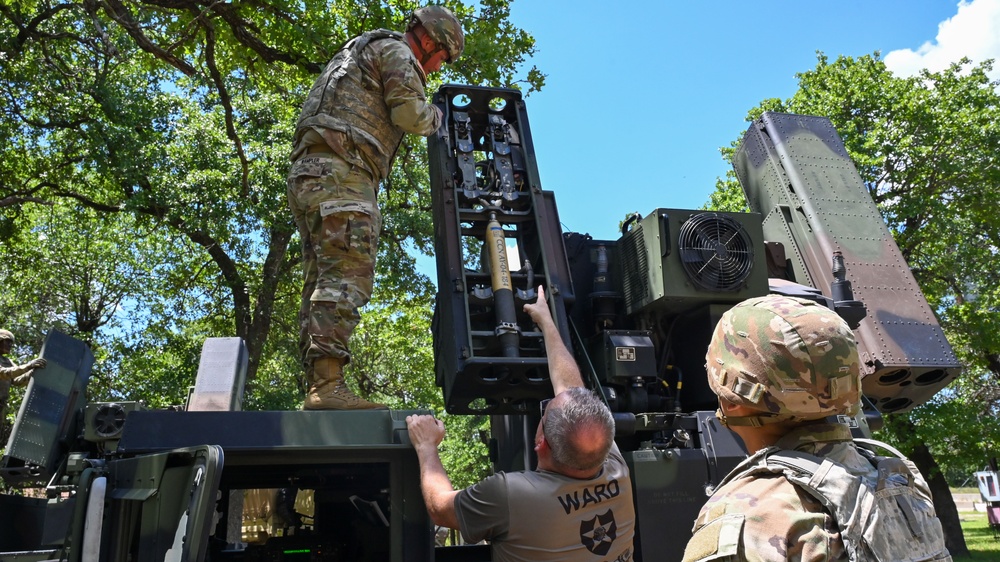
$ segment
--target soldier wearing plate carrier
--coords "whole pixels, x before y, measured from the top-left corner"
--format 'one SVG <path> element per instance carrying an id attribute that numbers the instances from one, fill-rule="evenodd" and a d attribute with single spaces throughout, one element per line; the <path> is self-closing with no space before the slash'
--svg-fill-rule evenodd
<path id="1" fill-rule="evenodd" d="M 427 6 L 414 11 L 404 34 L 386 30 L 369 31 L 347 42 L 336 54 L 312 87 L 297 123 L 288 182 L 288 200 L 302 240 L 304 281 L 300 314 L 300 354 L 309 384 L 304 409 L 365 409 L 386 408 L 356 396 L 344 383 L 342 368 L 350 360 L 348 341 L 359 320 L 359 309 L 368 303 L 372 292 L 376 252 L 382 219 L 376 201 L 377 186 L 387 177 L 395 154 L 406 132 L 427 136 L 439 129 L 442 113 L 425 99 L 426 72 L 438 71 L 443 63 L 456 61 L 464 49 L 464 36 L 459 22 L 452 13 L 442 6 Z"/>
<path id="2" fill-rule="evenodd" d="M 951 560 L 927 485 L 913 463 L 885 444 L 853 438 L 846 422 L 860 409 L 860 370 L 855 338 L 846 323 L 833 311 L 813 301 L 773 295 L 744 301 L 723 315 L 716 328 L 706 356 L 709 384 L 719 398 L 718 418 L 742 438 L 752 456 L 736 468 L 720 484 L 699 514 L 684 556 L 684 561 L 850 561 Z M 886 449 L 892 456 L 876 456 L 876 449 Z"/>

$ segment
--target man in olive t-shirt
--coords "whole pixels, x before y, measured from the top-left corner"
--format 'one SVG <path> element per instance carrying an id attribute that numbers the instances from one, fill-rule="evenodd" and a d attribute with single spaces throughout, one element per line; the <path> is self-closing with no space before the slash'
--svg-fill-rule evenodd
<path id="1" fill-rule="evenodd" d="M 613 440 L 614 422 L 610 411 L 601 399 L 584 387 L 577 365 L 559 336 L 541 288 L 537 302 L 523 306 L 543 333 L 555 398 L 543 402 L 543 414 L 534 438 L 539 467 L 534 471 L 499 473 L 461 491 L 455 491 L 440 461 L 437 448 L 444 436 L 444 423 L 431 416 L 407 416 L 408 430 L 419 459 L 423 496 L 432 521 L 436 524 L 460 530 L 466 542 L 491 541 L 493 561 L 565 561 L 624 562 L 632 560 L 635 517 L 632 488 L 625 462 Z"/>

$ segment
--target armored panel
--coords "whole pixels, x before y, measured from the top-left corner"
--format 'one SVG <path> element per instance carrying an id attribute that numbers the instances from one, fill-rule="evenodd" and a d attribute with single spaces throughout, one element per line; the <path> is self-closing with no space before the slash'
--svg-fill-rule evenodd
<path id="1" fill-rule="evenodd" d="M 48 480 L 64 459 L 62 446 L 76 436 L 77 414 L 86 402 L 85 392 L 94 358 L 87 344 L 54 330 L 48 334 L 40 353 L 47 362 L 46 368 L 35 371 L 30 380 L 0 466 L 0 474 L 8 483 L 43 482 Z"/>
<path id="2" fill-rule="evenodd" d="M 734 467 L 746 457 L 746 453 L 733 433 L 719 425 L 710 411 L 680 417 L 676 423 L 678 429 L 698 435 L 701 448 L 641 449 L 625 453 L 633 483 L 637 519 L 636 560 L 649 561 L 678 562 L 682 559 L 685 547 L 691 536 L 691 529 L 700 509 L 708 499 L 710 490 Z"/>
<path id="3" fill-rule="evenodd" d="M 765 113 L 746 133 L 734 159 L 734 167 L 751 209 L 765 215 L 764 238 L 783 243 L 796 282 L 811 285 L 829 295 L 833 276 L 831 264 L 834 252 L 842 252 L 855 298 L 867 305 L 868 313 L 857 330 L 864 392 L 882 412 L 904 411 L 924 402 L 958 375 L 960 365 L 908 267 L 830 121 L 821 117 Z"/>
<path id="4" fill-rule="evenodd" d="M 760 215 L 747 213 L 726 213 L 671 209 L 658 209 L 644 218 L 621 238 L 618 243 L 623 273 L 623 291 L 627 314 L 650 311 L 673 313 L 685 311 L 707 302 L 722 303 L 735 303 L 767 292 L 767 276 L 766 257 Z"/>
<path id="5" fill-rule="evenodd" d="M 183 560 L 193 562 L 201 562 L 207 559 L 209 536 L 216 523 L 216 504 L 221 474 L 224 466 L 222 449 L 214 444 L 138 457 L 111 461 L 108 466 L 109 480 L 107 496 L 110 500 L 110 518 L 122 522 L 122 511 L 130 512 L 134 518 L 129 523 L 138 524 L 139 532 L 131 537 L 119 537 L 121 542 L 113 541 L 106 559 L 111 560 L 125 559 L 126 553 L 131 553 L 139 560 Z"/>
<path id="6" fill-rule="evenodd" d="M 118 447 L 118 453 L 132 454 L 147 453 L 194 446 L 199 443 L 220 444 L 226 452 L 319 447 L 369 447 L 374 449 L 407 443 L 405 416 L 413 412 L 384 410 L 340 411 L 295 411 L 185 412 L 153 410 L 131 412 Z"/>
<path id="7" fill-rule="evenodd" d="M 189 399 L 187 409 L 194 411 L 236 411 L 241 409 L 248 362 L 248 352 L 241 337 L 220 337 L 218 338 L 207 338 L 203 345 L 194 390 Z"/>
<path id="8" fill-rule="evenodd" d="M 47 499 L 3 494 L 0 497 L 0 544 L 5 552 L 0 558 L 7 560 L 6 551 L 24 551 L 37 549 L 42 543 L 42 533 L 46 516 Z"/>
<path id="9" fill-rule="evenodd" d="M 151 550 L 173 535 L 168 532 L 180 528 L 168 519 L 156 525 L 155 512 L 175 513 L 176 499 L 154 498 L 154 484 L 160 482 L 157 495 L 187 497 L 183 478 L 176 478 L 168 486 L 156 477 L 157 464 L 140 472 L 136 463 L 189 449 L 197 443 L 215 443 L 224 454 L 225 464 L 218 478 L 218 497 L 224 499 L 200 513 L 223 521 L 208 530 L 207 551 L 210 560 L 382 560 L 400 562 L 432 560 L 433 554 L 433 533 L 420 490 L 418 463 L 406 429 L 405 416 L 426 411 L 174 412 L 164 411 L 137 411 L 130 414 L 116 454 L 133 464 L 125 469 L 112 468 L 123 480 L 134 482 L 129 488 L 119 487 L 112 494 L 116 501 L 109 508 L 109 526 L 142 518 L 142 532 L 134 539 L 145 542 Z"/>
<path id="10" fill-rule="evenodd" d="M 522 414 L 536 410 L 537 401 L 552 394 L 542 336 L 521 307 L 536 298 L 536 286 L 543 285 L 557 326 L 565 342 L 570 343 L 565 310 L 574 296 L 553 196 L 541 188 L 524 101 L 517 90 L 445 85 L 432 98 L 445 115 L 442 127 L 428 141 L 438 285 L 434 332 L 434 350 L 438 385 L 443 387 L 447 410 L 451 413 L 472 413 L 496 415 Z"/>
<path id="11" fill-rule="evenodd" d="M 685 546 L 691 536 L 690 528 L 706 500 L 705 489 L 707 478 L 706 464 L 703 451 L 692 449 L 671 449 L 663 450 L 648 449 L 629 452 L 626 457 L 634 484 L 637 526 L 636 548 L 642 552 L 636 559 L 670 562 L 680 562 Z"/>

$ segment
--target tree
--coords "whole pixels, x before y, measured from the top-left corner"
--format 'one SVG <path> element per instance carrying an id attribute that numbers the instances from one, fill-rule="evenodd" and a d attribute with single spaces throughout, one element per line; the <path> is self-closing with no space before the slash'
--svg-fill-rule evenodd
<path id="1" fill-rule="evenodd" d="M 435 287 L 426 282 L 406 282 L 407 291 L 382 284 L 363 318 L 351 340 L 352 361 L 346 368 L 357 376 L 348 379 L 358 380 L 363 391 L 393 409 L 429 409 L 445 423 L 446 433 L 442 446 L 442 458 L 456 489 L 464 488 L 488 476 L 490 466 L 487 447 L 488 416 L 453 416 L 445 414 L 442 392 L 435 384 L 431 313 Z"/>
<path id="2" fill-rule="evenodd" d="M 107 360 L 119 370 L 99 393 L 109 398 L 125 393 L 158 404 L 180 401 L 196 367 L 200 340 L 215 334 L 243 337 L 248 347 L 251 407 L 293 407 L 297 390 L 289 371 L 297 372 L 296 350 L 299 252 L 285 198 L 286 161 L 297 111 L 315 76 L 347 37 L 378 27 L 401 29 L 414 4 L 404 0 L 288 3 L 283 0 L 225 3 L 196 0 L 84 0 L 57 3 L 45 0 L 0 4 L 0 137 L 11 140 L 0 146 L 0 220 L 10 256 L 29 255 L 39 208 L 73 208 L 89 221 L 104 222 L 109 254 L 134 257 L 146 267 L 131 286 L 120 278 L 106 278 L 121 306 L 102 309 L 120 322 L 113 330 L 101 324 L 90 327 Z M 496 86 L 524 85 L 529 91 L 542 87 L 545 77 L 535 68 L 521 68 L 534 49 L 533 37 L 509 23 L 509 0 L 488 0 L 476 3 L 448 2 L 468 31 L 466 55 L 443 76 L 453 80 Z M 386 231 L 379 258 L 395 267 L 382 269 L 396 288 L 415 278 L 411 260 L 404 258 L 408 244 L 427 252 L 431 235 L 426 160 L 422 139 L 407 138 L 392 176 L 380 187 Z M 42 286 L 59 274 L 48 267 L 30 281 Z M 153 254 L 136 251 L 132 240 L 141 233 Z M 31 329 L 39 333 L 48 328 L 43 318 L 32 318 Z M 65 317 L 67 300 L 53 310 L 52 317 Z M 4 282 L 21 283 L 12 272 Z"/>
<path id="3" fill-rule="evenodd" d="M 966 473 L 985 462 L 990 447 L 996 453 L 996 420 L 1000 394 L 1000 339 L 994 327 L 1000 318 L 995 264 L 1000 223 L 992 197 L 1000 180 L 997 156 L 1000 152 L 1000 103 L 995 84 L 987 76 L 993 62 L 974 65 L 964 59 L 940 72 L 923 71 L 919 77 L 901 78 L 890 73 L 878 53 L 858 58 L 840 57 L 832 62 L 820 52 L 816 68 L 798 75 L 799 89 L 789 100 L 766 100 L 747 115 L 750 122 L 766 110 L 826 116 L 833 122 L 925 295 L 939 319 L 967 372 L 936 399 L 907 413 L 886 415 L 885 439 L 900 445 L 928 479 L 954 555 L 967 553 L 944 473 L 957 471 Z M 719 204 L 736 200 L 738 185 L 731 175 L 720 182 L 711 202 Z M 722 150 L 731 157 L 733 147 Z"/>
<path id="4" fill-rule="evenodd" d="M 198 361 L 166 370 L 135 369 L 142 377 L 131 375 L 131 370 L 122 368 L 123 352 L 114 353 L 117 343 L 136 339 L 144 326 L 143 317 L 131 313 L 142 304 L 153 305 L 162 289 L 158 269 L 171 254 L 184 252 L 185 239 L 160 239 L 146 235 L 148 229 L 138 225 L 128 216 L 107 217 L 83 206 L 59 202 L 48 205 L 33 205 L 20 210 L 16 218 L 29 226 L 15 229 L 0 245 L 0 259 L 6 265 L 2 275 L 6 290 L 0 296 L 0 310 L 9 324 L 19 328 L 33 350 L 40 349 L 47 331 L 54 329 L 71 334 L 89 344 L 95 353 L 96 361 L 91 374 L 90 393 L 108 400 L 137 399 L 150 395 L 149 401 L 155 403 L 164 396 L 141 391 L 177 389 L 171 403 L 181 403 L 188 383 L 167 384 L 161 377 L 193 380 Z"/>

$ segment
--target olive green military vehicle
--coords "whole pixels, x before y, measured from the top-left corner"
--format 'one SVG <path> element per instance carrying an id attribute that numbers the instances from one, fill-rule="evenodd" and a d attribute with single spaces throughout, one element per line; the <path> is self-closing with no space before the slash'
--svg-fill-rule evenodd
<path id="1" fill-rule="evenodd" d="M 705 381 L 704 353 L 716 320 L 730 305 L 772 291 L 814 299 L 840 313 L 857 331 L 869 415 L 843 421 L 864 433 L 878 413 L 904 411 L 925 401 L 955 377 L 960 366 L 828 119 L 768 113 L 748 129 L 733 163 L 753 213 L 725 213 L 664 207 L 626 219 L 617 240 L 596 240 L 584 233 L 561 232 L 554 192 L 542 189 L 524 102 L 519 91 L 448 84 L 433 97 L 446 119 L 428 145 L 436 236 L 438 294 L 434 321 L 436 376 L 449 412 L 491 417 L 491 459 L 495 470 L 527 469 L 535 465 L 530 439 L 538 422 L 538 402 L 552 395 L 541 335 L 521 309 L 544 285 L 560 333 L 575 355 L 590 387 L 601 390 L 617 421 L 616 439 L 630 465 L 638 521 L 634 557 L 638 561 L 680 561 L 693 519 L 714 485 L 746 455 L 738 439 L 715 420 L 716 400 Z M 420 494 L 417 460 L 405 432 L 406 411 L 240 411 L 247 353 L 237 337 L 206 340 L 192 394 L 185 409 L 152 411 L 134 403 L 87 403 L 85 396 L 93 357 L 83 343 L 53 331 L 41 351 L 49 366 L 31 381 L 0 465 L 0 475 L 11 485 L 25 487 L 24 494 L 0 496 L 0 561 L 201 561 L 206 560 L 489 561 L 488 545 L 438 546 Z"/>

